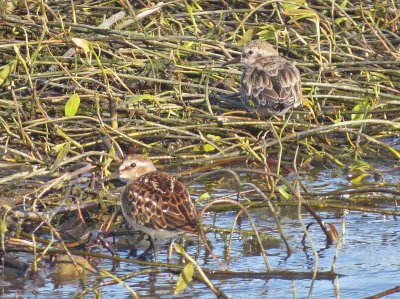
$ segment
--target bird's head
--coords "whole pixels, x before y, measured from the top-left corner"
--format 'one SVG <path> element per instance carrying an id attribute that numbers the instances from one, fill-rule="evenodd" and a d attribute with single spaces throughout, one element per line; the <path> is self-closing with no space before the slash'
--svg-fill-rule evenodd
<path id="1" fill-rule="evenodd" d="M 136 179 L 145 174 L 156 171 L 156 168 L 151 160 L 147 157 L 140 155 L 127 155 L 124 159 L 118 170 L 109 176 L 106 180 L 118 179 L 124 182 L 129 182 Z"/>
<path id="2" fill-rule="evenodd" d="M 249 66 L 259 59 L 271 56 L 275 56 L 279 55 L 277 50 L 270 44 L 266 42 L 262 41 L 253 41 L 245 46 L 242 51 L 241 58 L 241 62 L 245 64 L 247 66 Z"/>

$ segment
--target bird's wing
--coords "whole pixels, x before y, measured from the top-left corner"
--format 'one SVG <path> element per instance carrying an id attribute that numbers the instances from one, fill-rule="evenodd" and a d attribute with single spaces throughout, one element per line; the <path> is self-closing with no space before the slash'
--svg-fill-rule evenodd
<path id="1" fill-rule="evenodd" d="M 271 56 L 257 61 L 245 70 L 242 76 L 241 93 L 243 103 L 247 106 L 252 102 L 255 107 L 265 107 L 278 112 L 288 107 L 296 107 L 300 104 L 301 92 L 300 86 L 301 82 L 300 74 L 296 67 L 290 62 L 279 56 Z"/>
<path id="2" fill-rule="evenodd" d="M 145 174 L 129 184 L 124 191 L 123 197 L 130 199 L 122 202 L 124 212 L 132 218 L 133 222 L 147 227 L 159 230 L 180 231 L 195 234 L 198 220 L 197 210 L 191 200 L 189 194 L 183 185 L 178 181 L 166 173 L 160 172 Z"/>

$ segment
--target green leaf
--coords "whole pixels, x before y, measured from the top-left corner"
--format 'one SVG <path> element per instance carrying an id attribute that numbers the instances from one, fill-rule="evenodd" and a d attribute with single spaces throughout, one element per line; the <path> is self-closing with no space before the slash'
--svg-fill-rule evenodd
<path id="1" fill-rule="evenodd" d="M 359 113 L 351 114 L 351 120 L 360 120 L 364 119 L 364 115 L 367 110 L 368 110 L 369 106 L 367 102 L 362 102 L 362 103 L 355 105 L 353 109 L 352 110 L 353 112 L 357 112 Z"/>
<path id="2" fill-rule="evenodd" d="M 50 169 L 51 171 L 55 170 L 58 166 L 63 160 L 67 155 L 70 149 L 71 142 L 68 142 L 64 143 L 60 151 L 58 152 L 57 157 L 54 163 Z"/>
<path id="3" fill-rule="evenodd" d="M 33 63 L 34 65 L 40 52 L 43 48 L 43 46 L 38 46 L 40 47 L 37 47 L 31 56 L 32 65 Z"/>
<path id="4" fill-rule="evenodd" d="M 53 148 L 54 152 L 58 153 L 59 152 L 61 151 L 65 144 L 66 143 L 62 143 L 60 144 L 56 144 Z"/>
<path id="5" fill-rule="evenodd" d="M 82 48 L 86 55 L 87 54 L 93 49 L 93 48 L 90 42 L 84 39 L 78 38 L 72 38 L 72 40 L 75 44 L 77 46 L 81 48 Z"/>
<path id="6" fill-rule="evenodd" d="M 282 1 L 282 6 L 285 10 L 288 9 L 294 9 L 300 7 L 301 5 L 305 5 L 306 0 L 291 0 L 290 2 L 284 1 Z"/>
<path id="7" fill-rule="evenodd" d="M 14 69 L 15 65 L 16 65 L 16 61 L 13 61 L 9 63 L 8 64 L 1 68 L 0 73 L 0 86 L 2 86 Z"/>
<path id="8" fill-rule="evenodd" d="M 258 33 L 258 34 L 262 40 L 275 40 L 275 31 L 271 30 L 263 30 Z"/>
<path id="9" fill-rule="evenodd" d="M 193 10 L 192 6 L 188 5 L 187 4 L 187 9 L 189 14 L 192 16 L 193 12 Z"/>
<path id="10" fill-rule="evenodd" d="M 192 263 L 188 263 L 184 268 L 180 275 L 179 276 L 174 295 L 177 295 L 183 291 L 187 286 L 187 284 L 191 282 L 193 278 L 194 270 L 194 266 Z"/>
<path id="11" fill-rule="evenodd" d="M 340 8 L 344 10 L 346 7 L 348 2 L 349 1 L 345 0 L 339 5 Z"/>
<path id="12" fill-rule="evenodd" d="M 74 93 L 68 100 L 65 106 L 65 114 L 68 118 L 69 117 L 75 116 L 76 113 L 80 104 L 80 98 L 78 94 Z"/>
<path id="13" fill-rule="evenodd" d="M 283 1 L 282 6 L 284 10 L 289 10 L 296 9 L 300 6 L 298 4 L 292 3 L 284 2 Z"/>
<path id="14" fill-rule="evenodd" d="M 282 1 L 282 5 L 283 9 L 293 9 L 301 7 L 299 6 L 303 6 L 307 5 L 306 0 L 293 0 L 289 1 Z"/>
<path id="15" fill-rule="evenodd" d="M 207 199 L 211 197 L 210 196 L 208 192 L 206 192 L 204 193 L 199 196 L 199 200 Z"/>
<path id="16" fill-rule="evenodd" d="M 154 100 L 156 99 L 155 96 L 148 94 L 141 94 L 143 95 L 139 95 L 131 97 L 129 101 L 133 103 L 142 102 L 140 101 L 147 100 Z"/>
<path id="17" fill-rule="evenodd" d="M 114 145 L 111 145 L 110 150 L 109 148 L 109 153 L 111 156 L 115 156 L 115 150 Z"/>
<path id="18" fill-rule="evenodd" d="M 349 19 L 346 17 L 339 17 L 335 19 L 335 24 L 338 25 L 339 25 L 343 22 Z"/>
<path id="19" fill-rule="evenodd" d="M 202 149 L 200 145 L 194 145 L 193 148 L 193 152 L 197 153 L 202 151 Z"/>
<path id="20" fill-rule="evenodd" d="M 17 55 L 21 55 L 20 54 L 19 46 L 15 45 L 13 47 L 14 51 Z"/>
<path id="21" fill-rule="evenodd" d="M 291 195 L 285 190 L 287 190 L 287 186 L 283 185 L 282 185 L 278 187 L 278 191 L 282 196 L 285 200 L 289 200 L 291 199 Z"/>
<path id="22" fill-rule="evenodd" d="M 354 184 L 358 184 L 362 183 L 364 179 L 371 176 L 369 173 L 365 173 L 365 172 L 357 176 L 352 179 L 351 178 L 351 183 Z"/>
<path id="23" fill-rule="evenodd" d="M 204 147 L 204 151 L 206 152 L 210 152 L 215 150 L 215 147 L 210 144 L 205 144 Z"/>
<path id="24" fill-rule="evenodd" d="M 183 247 L 184 246 L 179 245 L 181 244 L 174 243 L 173 246 L 174 244 L 175 250 L 178 252 L 176 253 L 182 254 L 186 253 Z"/>
<path id="25" fill-rule="evenodd" d="M 81 149 L 83 149 L 83 146 L 79 143 L 71 138 L 68 134 L 64 133 L 60 128 L 59 126 L 56 130 L 56 135 L 59 136 L 72 144 L 77 147 Z M 57 153 L 60 149 L 61 150 L 62 145 L 56 145 L 54 148 L 54 149 Z"/>
<path id="26" fill-rule="evenodd" d="M 289 16 L 294 16 L 290 19 L 293 21 L 303 19 L 303 18 L 318 19 L 318 15 L 315 11 L 307 9 L 287 9 L 289 10 L 285 10 L 285 14 Z"/>
<path id="27" fill-rule="evenodd" d="M 186 42 L 181 46 L 184 50 L 185 49 L 191 50 L 193 45 L 194 45 L 194 42 Z"/>
<path id="28" fill-rule="evenodd" d="M 238 46 L 243 46 L 249 43 L 252 39 L 254 35 L 254 30 L 255 29 L 251 28 L 247 30 L 242 37 L 237 43 Z"/>
<path id="29" fill-rule="evenodd" d="M 215 140 L 220 140 L 221 138 L 221 136 L 211 134 L 207 134 L 207 138 Z"/>

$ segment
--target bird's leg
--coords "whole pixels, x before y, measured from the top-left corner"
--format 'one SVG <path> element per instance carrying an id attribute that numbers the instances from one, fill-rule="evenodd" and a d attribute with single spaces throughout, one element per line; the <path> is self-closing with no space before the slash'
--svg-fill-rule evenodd
<path id="1" fill-rule="evenodd" d="M 290 116 L 293 112 L 293 107 L 291 106 L 287 106 L 289 107 L 285 107 L 283 110 L 282 109 L 278 115 L 284 116 L 286 113 L 287 112 L 290 110 L 291 110 L 291 112 L 289 116 L 290 119 Z"/>
<path id="2" fill-rule="evenodd" d="M 132 247 L 128 256 L 129 257 L 137 257 L 137 249 L 135 245 L 132 246 L 134 247 Z M 140 234 L 140 235 L 136 241 L 136 244 L 139 244 L 144 238 L 145 234 L 141 233 Z"/>
<path id="3" fill-rule="evenodd" d="M 150 243 L 149 247 L 137 258 L 144 260 L 146 259 L 146 255 L 148 255 L 150 251 L 151 252 L 154 248 L 154 242 L 150 235 L 148 235 L 148 240 Z"/>
<path id="4" fill-rule="evenodd" d="M 133 246 L 130 250 L 129 255 L 128 253 L 128 258 L 131 257 L 137 257 L 137 248 Z"/>
<path id="5" fill-rule="evenodd" d="M 197 250 L 195 255 L 194 257 L 196 261 L 199 258 L 201 250 L 202 243 L 203 239 L 199 236 L 197 238 Z"/>
<path id="6" fill-rule="evenodd" d="M 99 235 L 97 238 L 98 241 L 113 255 L 111 256 L 118 257 L 119 257 L 118 253 L 116 252 L 114 248 L 112 248 L 109 244 L 103 237 L 104 236 Z"/>
<path id="7" fill-rule="evenodd" d="M 168 249 L 167 262 L 168 263 L 170 263 L 170 260 L 172 256 L 173 249 L 173 245 L 172 238 L 170 238 Z"/>
<path id="8" fill-rule="evenodd" d="M 118 254 L 112 246 L 105 239 L 107 233 L 99 231 L 98 229 L 92 229 L 88 231 L 87 231 L 80 239 L 82 243 L 81 244 L 79 244 L 84 246 L 97 244 L 99 243 L 109 251 L 113 256 L 117 256 L 118 258 Z"/>
<path id="9" fill-rule="evenodd" d="M 183 247 L 185 251 L 187 251 L 188 241 L 188 239 L 186 235 L 184 235 L 186 234 L 182 235 L 181 239 L 182 247 Z M 184 256 L 181 257 L 182 262 L 186 262 Z"/>
<path id="10" fill-rule="evenodd" d="M 149 234 L 148 237 L 148 241 L 150 242 L 150 246 L 137 258 L 146 260 L 146 255 L 148 255 L 152 250 L 154 253 L 154 260 L 157 261 L 157 246 L 156 239 L 153 239 Z"/>
<path id="11" fill-rule="evenodd" d="M 150 237 L 152 244 L 154 255 L 154 259 L 156 263 L 158 259 L 157 254 L 157 241 L 155 238 L 154 240 Z"/>

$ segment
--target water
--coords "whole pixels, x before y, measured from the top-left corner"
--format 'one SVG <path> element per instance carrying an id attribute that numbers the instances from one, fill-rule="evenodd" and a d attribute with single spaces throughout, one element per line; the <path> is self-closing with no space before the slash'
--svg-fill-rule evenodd
<path id="1" fill-rule="evenodd" d="M 326 223 L 333 223 L 340 234 L 339 250 L 335 270 L 338 275 L 337 279 L 319 279 L 315 281 L 312 291 L 312 298 L 364 298 L 399 285 L 400 277 L 400 261 L 398 254 L 400 250 L 400 223 L 391 216 L 360 212 L 352 212 L 344 216 L 340 210 L 320 210 L 319 213 Z M 212 279 L 213 284 L 220 289 L 230 298 L 307 298 L 312 283 L 311 279 L 283 279 L 242 276 L 226 276 L 220 279 Z M 43 264 L 40 276 L 22 279 L 15 275 L 8 273 L 1 285 L 3 298 L 14 298 L 18 296 L 25 298 L 71 298 L 77 294 L 77 289 L 83 289 L 75 275 L 59 275 L 47 263 Z M 286 249 L 282 242 L 266 244 L 269 264 L 273 270 L 285 270 L 297 272 L 312 272 L 316 263 L 308 241 L 306 251 L 301 243 L 303 232 L 297 216 L 297 207 L 285 207 L 280 210 L 281 223 L 294 253 L 288 258 L 286 254 Z M 139 296 L 147 298 L 173 298 L 178 275 L 164 272 L 157 274 L 141 274 L 126 281 L 127 285 L 135 291 Z M 235 233 L 230 255 L 229 270 L 236 272 L 265 272 L 265 265 L 256 248 L 254 239 Z M 349 183 L 344 175 L 331 170 L 320 170 L 316 179 L 312 172 L 303 178 L 306 185 L 314 191 L 319 190 L 336 189 Z M 316 224 L 310 228 L 310 234 L 319 254 L 318 271 L 330 271 L 335 253 L 335 245 L 326 247 L 324 235 Z M 251 211 L 251 216 L 260 232 L 279 238 L 274 220 L 268 210 Z M 214 294 L 202 283 L 194 282 L 181 294 L 179 298 L 215 298 Z M 127 298 L 131 294 L 123 285 L 104 286 L 99 291 L 103 298 Z M 215 253 L 223 262 L 226 245 L 218 233 L 208 233 Z M 121 276 L 149 268 L 121 262 L 112 275 Z M 216 227 L 221 228 L 231 228 L 235 213 L 225 212 L 216 215 Z M 205 257 L 204 252 L 197 261 L 204 269 L 219 269 L 216 263 L 211 257 Z M 84 282 L 85 287 L 93 286 L 102 281 L 94 275 L 89 275 Z M 211 178 L 206 185 L 198 184 L 192 193 L 199 195 L 210 188 Z M 110 261 L 100 260 L 97 267 L 110 271 L 112 267 Z M 398 173 L 389 173 L 384 175 L 386 180 L 394 183 L 398 182 Z M 210 191 L 211 195 L 231 193 L 231 189 L 218 188 Z M 163 246 L 159 254 L 159 261 L 166 261 L 167 247 Z M 305 224 L 315 221 L 305 211 L 302 216 Z M 248 219 L 243 219 L 241 229 L 251 230 Z M 197 246 L 193 244 L 188 247 L 188 253 L 193 256 L 196 252 Z M 208 225 L 212 223 L 214 213 L 210 213 L 204 218 Z M 393 294 L 384 298 L 399 298 L 400 294 Z M 91 292 L 84 298 L 92 298 L 95 294 Z M 127 252 L 121 250 L 120 255 L 125 256 Z M 179 260 L 175 252 L 174 261 Z M 342 235 L 343 227 L 347 233 Z"/>

